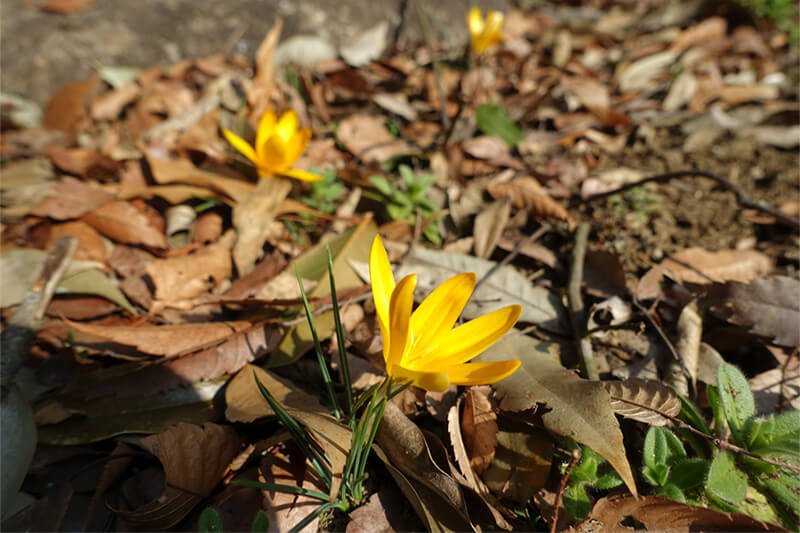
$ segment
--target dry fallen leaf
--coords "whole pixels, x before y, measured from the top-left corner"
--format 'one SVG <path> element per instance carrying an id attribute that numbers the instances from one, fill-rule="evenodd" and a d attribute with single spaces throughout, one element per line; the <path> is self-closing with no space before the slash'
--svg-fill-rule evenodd
<path id="1" fill-rule="evenodd" d="M 510 218 L 510 211 L 511 207 L 508 199 L 502 199 L 494 202 L 476 216 L 474 224 L 474 250 L 477 257 L 488 259 L 492 254 Z"/>
<path id="2" fill-rule="evenodd" d="M 118 242 L 129 244 L 139 244 L 153 248 L 163 249 L 167 248 L 166 238 L 162 231 L 152 225 L 151 221 L 147 214 L 138 209 L 128 202 L 115 200 L 104 204 L 83 216 L 82 220 L 104 235 Z"/>
<path id="3" fill-rule="evenodd" d="M 509 198 L 513 207 L 517 209 L 528 209 L 531 216 L 539 218 L 554 218 L 568 222 L 571 227 L 575 224 L 566 209 L 554 200 L 550 196 L 534 177 L 525 176 L 512 179 L 508 181 L 492 180 L 487 186 L 487 191 L 496 199 Z"/>
<path id="4" fill-rule="evenodd" d="M 725 513 L 711 509 L 693 506 L 658 496 L 647 496 L 636 498 L 627 494 L 616 494 L 598 500 L 590 514 L 583 522 L 569 529 L 571 533 L 591 533 L 605 531 L 625 531 L 630 529 L 622 524 L 632 518 L 652 531 L 668 531 L 678 533 L 701 531 L 788 531 L 779 526 L 758 521 L 746 515 L 738 513 Z"/>
<path id="5" fill-rule="evenodd" d="M 389 160 L 393 155 L 406 154 L 415 151 L 405 141 L 393 137 L 384 125 L 383 120 L 379 117 L 363 114 L 353 114 L 342 120 L 336 132 L 337 138 L 353 155 L 366 162 L 384 163 Z"/>
<path id="6" fill-rule="evenodd" d="M 64 177 L 62 182 L 55 185 L 45 199 L 29 212 L 33 215 L 52 218 L 58 220 L 67 220 L 77 218 L 95 209 L 112 200 L 114 196 L 107 192 L 89 185 L 79 180 L 69 177 Z"/>
<path id="7" fill-rule="evenodd" d="M 673 389 L 664 385 L 660 381 L 630 378 L 624 381 L 604 381 L 603 383 L 611 398 L 611 405 L 616 414 L 655 426 L 665 426 L 671 421 L 663 415 L 674 417 L 680 412 L 681 406 L 680 399 Z"/>
<path id="8" fill-rule="evenodd" d="M 145 530 L 165 530 L 176 524 L 207 496 L 220 481 L 222 476 L 239 449 L 240 441 L 232 427 L 207 423 L 202 427 L 190 424 L 180 423 L 159 434 L 142 439 L 139 444 L 159 459 L 163 466 L 166 478 L 166 486 L 163 493 L 158 499 L 130 512 L 116 511 L 119 516 Z"/>
<path id="9" fill-rule="evenodd" d="M 190 300 L 218 287 L 233 274 L 230 252 L 235 233 L 229 231 L 217 242 L 188 255 L 164 259 L 155 259 L 144 268 L 154 284 L 156 301 L 152 312 L 167 306 L 191 306 Z"/>
<path id="10" fill-rule="evenodd" d="M 667 258 L 647 272 L 640 280 L 636 290 L 637 297 L 641 300 L 656 298 L 660 291 L 660 282 L 665 272 L 669 272 L 674 280 L 679 283 L 689 282 L 699 284 L 708 284 L 714 282 L 737 281 L 745 282 L 762 277 L 772 269 L 772 262 L 765 254 L 752 250 L 723 250 L 716 252 L 711 252 L 699 247 L 693 247 L 678 252 Z"/>
<path id="11" fill-rule="evenodd" d="M 800 282 L 793 278 L 777 276 L 771 280 L 757 279 L 747 284 L 736 282 L 729 282 L 726 287 L 728 294 L 725 303 L 727 310 L 732 313 L 729 320 L 735 324 L 748 327 L 755 333 L 773 339 L 776 344 L 789 347 L 800 346 Z"/>
<path id="12" fill-rule="evenodd" d="M 67 324 L 72 328 L 80 332 L 103 338 L 111 342 L 127 346 L 132 346 L 144 353 L 169 358 L 190 352 L 217 343 L 250 326 L 249 322 L 241 321 L 150 326 L 107 326 L 72 322 L 67 320 Z"/>

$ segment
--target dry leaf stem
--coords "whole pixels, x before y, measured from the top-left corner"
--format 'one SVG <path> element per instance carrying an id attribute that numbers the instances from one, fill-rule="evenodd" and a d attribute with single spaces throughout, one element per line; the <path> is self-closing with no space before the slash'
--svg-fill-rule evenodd
<path id="1" fill-rule="evenodd" d="M 582 454 L 580 448 L 576 448 L 572 453 L 572 456 L 570 461 L 566 468 L 561 480 L 555 502 L 553 516 L 550 532 L 555 533 L 557 529 L 559 510 L 561 506 L 563 498 L 563 494 L 565 490 L 572 470 L 581 458 Z"/>
<path id="2" fill-rule="evenodd" d="M 0 383 L 4 389 L 12 384 L 23 363 L 31 342 L 40 328 L 45 311 L 51 300 L 59 283 L 66 272 L 78 247 L 78 241 L 70 236 L 65 236 L 54 241 L 48 258 L 38 279 L 26 294 L 24 300 L 12 317 L 0 336 L 0 364 L 2 379 Z"/>
<path id="3" fill-rule="evenodd" d="M 570 275 L 567 290 L 567 296 L 570 319 L 580 360 L 582 374 L 588 379 L 598 381 L 599 377 L 593 356 L 591 342 L 586 333 L 587 318 L 581 292 L 581 286 L 583 278 L 584 261 L 590 228 L 589 223 L 581 222 L 575 232 L 575 241 L 572 249 Z"/>
<path id="4" fill-rule="evenodd" d="M 749 196 L 738 186 L 727 179 L 708 171 L 698 170 L 681 170 L 650 176 L 624 185 L 616 189 L 596 194 L 587 198 L 577 201 L 576 205 L 584 204 L 632 189 L 651 182 L 665 182 L 675 178 L 690 177 L 703 177 L 713 180 L 727 190 L 733 192 L 740 206 L 756 210 L 774 217 L 781 222 L 792 227 L 796 230 L 800 230 L 800 219 L 789 215 L 770 205 L 754 200 Z"/>

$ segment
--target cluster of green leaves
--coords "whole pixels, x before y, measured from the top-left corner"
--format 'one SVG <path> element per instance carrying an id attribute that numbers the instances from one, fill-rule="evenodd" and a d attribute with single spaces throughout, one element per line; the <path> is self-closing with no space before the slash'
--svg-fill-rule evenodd
<path id="1" fill-rule="evenodd" d="M 586 490 L 606 490 L 619 486 L 623 481 L 604 458 L 586 446 L 581 448 L 581 459 L 573 468 L 571 472 L 568 485 L 563 493 L 563 503 L 568 512 L 578 521 L 583 520 L 592 509 L 593 503 Z"/>
<path id="2" fill-rule="evenodd" d="M 435 181 L 435 176 L 429 173 L 416 175 L 408 165 L 400 164 L 398 169 L 403 181 L 403 187 L 393 187 L 385 177 L 375 175 L 370 178 L 370 182 L 375 186 L 379 194 L 365 193 L 369 198 L 385 202 L 387 216 L 394 220 L 402 220 L 411 223 L 415 222 L 418 210 L 422 219 L 427 219 L 435 215 L 438 210 L 438 205 L 428 197 L 428 191 Z M 442 238 L 437 225 L 435 221 L 427 224 L 423 229 L 423 233 L 427 239 L 437 246 L 441 245 Z"/>
<path id="3" fill-rule="evenodd" d="M 715 423 L 709 425 L 700 410 L 683 398 L 680 418 L 685 424 L 675 432 L 663 427 L 650 427 L 644 441 L 642 474 L 654 494 L 690 504 L 709 507 L 726 512 L 737 511 L 767 522 L 779 522 L 790 529 L 797 531 L 800 519 L 800 473 L 791 466 L 800 466 L 800 410 L 757 418 L 754 398 L 744 375 L 735 366 L 724 364 L 719 367 L 716 387 L 708 387 L 708 397 Z M 563 496 L 564 506 L 577 521 L 585 518 L 592 509 L 591 491 L 609 490 L 622 482 L 600 455 L 587 448 L 582 448 L 583 456 L 571 472 L 568 484 Z M 785 465 L 766 462 L 761 458 L 773 459 Z"/>
<path id="4" fill-rule="evenodd" d="M 754 398 L 744 375 L 732 365 L 724 364 L 719 367 L 716 387 L 708 387 L 708 397 L 714 416 L 714 424 L 710 428 L 700 411 L 685 399 L 680 417 L 694 428 L 695 432 L 684 429 L 679 431 L 695 453 L 695 457 L 689 457 L 680 439 L 668 429 L 651 426 L 645 440 L 642 474 L 657 494 L 684 502 L 708 505 L 719 510 L 743 512 L 761 520 L 780 522 L 796 530 L 800 516 L 800 477 L 796 471 L 763 461 L 757 457 L 774 458 L 791 465 L 800 465 L 800 412 L 792 411 L 766 417 L 756 417 Z M 719 449 L 698 438 L 698 432 L 718 439 Z M 725 446 L 726 441 L 735 446 Z"/>
<path id="5" fill-rule="evenodd" d="M 635 187 L 620 194 L 610 195 L 607 201 L 615 217 L 622 218 L 630 212 L 634 212 L 642 222 L 647 221 L 648 215 L 660 209 L 661 198 L 658 194 L 643 187 Z"/>
<path id="6" fill-rule="evenodd" d="M 335 213 L 337 206 L 336 200 L 340 197 L 345 190 L 345 185 L 336 179 L 336 175 L 334 170 L 329 168 L 322 172 L 321 171 L 322 179 L 315 182 L 310 182 L 310 186 L 308 194 L 300 198 L 301 203 L 324 214 L 331 214 Z M 309 171 L 317 173 L 316 169 L 313 168 Z"/>

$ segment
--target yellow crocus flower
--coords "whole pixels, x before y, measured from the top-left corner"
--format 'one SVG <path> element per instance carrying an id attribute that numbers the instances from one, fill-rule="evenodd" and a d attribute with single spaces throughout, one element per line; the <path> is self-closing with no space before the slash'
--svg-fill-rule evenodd
<path id="1" fill-rule="evenodd" d="M 297 113 L 293 110 L 286 111 L 277 121 L 275 112 L 269 108 L 262 116 L 259 122 L 254 147 L 230 130 L 223 128 L 223 134 L 229 143 L 257 166 L 259 177 L 285 176 L 305 181 L 318 181 L 321 176 L 302 170 L 290 168 L 304 151 L 311 137 L 311 132 L 309 128 L 298 128 L 299 123 Z"/>
<path id="2" fill-rule="evenodd" d="M 457 327 L 453 327 L 474 290 L 476 279 L 475 273 L 457 274 L 438 287 L 412 312 L 416 274 L 408 275 L 396 284 L 382 240 L 377 235 L 372 244 L 370 255 L 370 273 L 373 296 L 383 341 L 383 353 L 388 376 L 430 391 L 442 392 L 452 385 L 474 385 L 494 383 L 512 374 L 521 365 L 519 360 L 480 363 L 466 363 L 503 336 L 515 324 L 521 313 L 520 305 L 509 306 L 477 318 Z"/>
<path id="3" fill-rule="evenodd" d="M 485 21 L 479 7 L 475 6 L 469 10 L 467 17 L 467 21 L 471 39 L 472 50 L 478 56 L 488 49 L 502 42 L 504 38 L 502 31 L 504 16 L 502 12 L 492 10 L 488 10 Z"/>

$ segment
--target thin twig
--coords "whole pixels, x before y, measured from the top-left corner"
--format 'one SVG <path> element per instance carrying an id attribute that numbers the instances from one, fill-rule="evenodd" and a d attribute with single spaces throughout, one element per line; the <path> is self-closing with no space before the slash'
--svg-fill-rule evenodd
<path id="1" fill-rule="evenodd" d="M 571 207 L 584 204 L 632 189 L 650 182 L 662 182 L 677 178 L 688 177 L 703 177 L 713 180 L 727 190 L 733 192 L 739 205 L 771 215 L 783 223 L 800 231 L 800 219 L 789 215 L 770 205 L 752 199 L 738 186 L 727 179 L 710 172 L 701 170 L 681 170 L 647 177 L 637 181 L 626 184 L 616 189 L 596 194 L 587 198 L 576 201 Z"/>
<path id="2" fill-rule="evenodd" d="M 513 250 L 502 260 L 491 267 L 476 283 L 473 293 L 476 292 L 480 285 L 487 281 L 489 277 L 495 273 L 500 268 L 508 264 L 519 254 L 523 247 L 537 240 L 548 231 L 552 227 L 548 224 L 544 224 L 526 239 L 519 241 Z"/>
<path id="3" fill-rule="evenodd" d="M 572 251 L 570 274 L 567 290 L 567 296 L 570 320 L 577 349 L 580 359 L 581 369 L 585 378 L 598 381 L 599 377 L 593 356 L 591 342 L 586 334 L 587 319 L 581 292 L 581 287 L 583 279 L 584 261 L 590 228 L 589 223 L 581 222 L 575 232 L 575 240 Z"/>
<path id="4" fill-rule="evenodd" d="M 572 457 L 561 480 L 556 498 L 553 517 L 550 532 L 555 533 L 557 529 L 559 511 L 563 498 L 563 494 L 565 490 L 572 470 L 581 458 L 581 451 L 579 447 L 572 451 Z"/>

